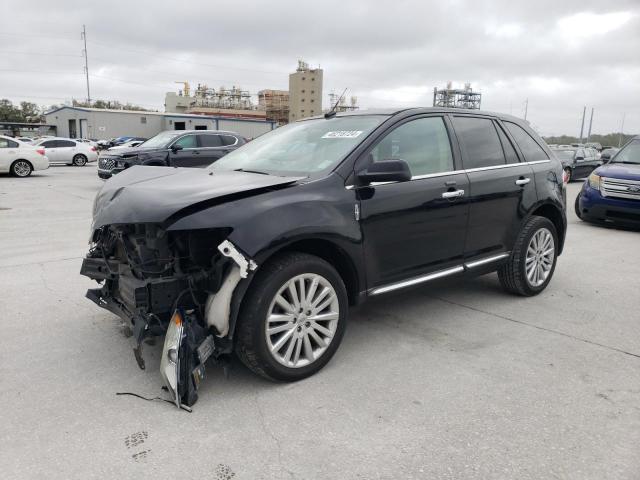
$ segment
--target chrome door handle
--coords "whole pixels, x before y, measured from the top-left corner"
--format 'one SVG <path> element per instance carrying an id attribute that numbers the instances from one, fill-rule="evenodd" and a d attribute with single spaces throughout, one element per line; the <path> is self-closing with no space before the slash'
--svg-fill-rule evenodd
<path id="1" fill-rule="evenodd" d="M 449 191 L 442 193 L 442 198 L 447 199 L 455 198 L 464 196 L 465 191 L 463 190 L 456 190 L 454 191 Z"/>
<path id="2" fill-rule="evenodd" d="M 515 181 L 515 184 L 521 186 L 528 184 L 530 182 L 530 178 L 522 178 Z"/>

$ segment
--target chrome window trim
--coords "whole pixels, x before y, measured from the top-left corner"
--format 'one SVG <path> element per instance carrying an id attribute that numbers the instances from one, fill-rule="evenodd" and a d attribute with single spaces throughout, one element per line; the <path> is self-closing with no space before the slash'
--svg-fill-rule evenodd
<path id="1" fill-rule="evenodd" d="M 528 162 L 520 162 L 501 165 L 474 168 L 472 169 L 465 169 L 421 175 L 411 177 L 409 181 L 420 180 L 430 178 L 435 178 L 445 176 L 484 171 L 507 168 L 525 165 L 533 165 L 546 163 L 550 163 L 551 159 L 547 159 L 543 160 L 540 160 Z M 377 186 L 400 183 L 406 183 L 404 182 L 373 182 L 367 186 Z M 344 187 L 349 190 L 354 189 L 355 185 L 348 185 Z"/>

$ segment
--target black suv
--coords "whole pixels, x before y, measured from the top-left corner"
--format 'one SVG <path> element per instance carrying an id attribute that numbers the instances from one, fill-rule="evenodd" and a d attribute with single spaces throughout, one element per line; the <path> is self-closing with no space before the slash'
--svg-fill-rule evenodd
<path id="1" fill-rule="evenodd" d="M 180 130 L 182 131 L 164 131 L 136 147 L 126 149 L 115 152 L 106 152 L 101 155 L 98 162 L 98 174 L 100 178 L 106 179 L 119 172 L 134 165 L 189 167 L 205 167 L 246 142 L 244 138 L 236 133 L 227 131 Z"/>
<path id="2" fill-rule="evenodd" d="M 176 405 L 193 404 L 206 359 L 211 356 L 222 362 L 232 350 L 256 373 L 272 380 L 294 381 L 315 373 L 327 363 L 338 348 L 346 327 L 349 306 L 375 296 L 446 277 L 497 272 L 503 288 L 524 297 L 538 294 L 550 283 L 566 235 L 565 192 L 562 167 L 543 141 L 524 121 L 513 117 L 475 111 L 423 108 L 402 110 L 333 114 L 296 122 L 263 135 L 202 170 L 133 167 L 111 179 L 96 196 L 89 254 L 84 259 L 81 273 L 103 284 L 86 293 L 93 302 L 132 323 L 136 356 L 142 367 L 141 343 L 147 335 L 166 335 L 160 370 Z"/>

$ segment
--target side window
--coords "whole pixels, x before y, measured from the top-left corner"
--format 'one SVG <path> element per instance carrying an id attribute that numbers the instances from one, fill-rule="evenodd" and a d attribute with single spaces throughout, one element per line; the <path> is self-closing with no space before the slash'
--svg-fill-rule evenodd
<path id="1" fill-rule="evenodd" d="M 526 162 L 550 159 L 542 148 L 522 127 L 511 122 L 504 122 L 504 124 L 511 134 L 519 146 L 522 153 L 524 156 Z"/>
<path id="2" fill-rule="evenodd" d="M 60 148 L 61 147 L 67 148 L 70 147 L 75 147 L 77 146 L 75 142 L 71 141 L 63 140 L 60 140 L 56 141 L 56 146 Z"/>
<path id="3" fill-rule="evenodd" d="M 188 148 L 196 148 L 197 144 L 195 135 L 187 135 L 183 137 L 182 137 L 176 141 L 173 145 L 178 145 L 183 146 L 181 147 L 185 149 Z"/>
<path id="4" fill-rule="evenodd" d="M 222 144 L 225 146 L 230 146 L 234 145 L 238 142 L 237 141 L 236 137 L 229 135 L 223 135 L 221 136 Z"/>
<path id="5" fill-rule="evenodd" d="M 8 140 L 8 147 L 11 148 L 17 148 L 19 147 L 19 143 L 11 140 Z"/>
<path id="6" fill-rule="evenodd" d="M 453 121 L 457 136 L 465 155 L 464 162 L 464 167 L 468 169 L 502 165 L 506 163 L 502 146 L 492 120 L 483 118 L 467 117 L 453 117 Z"/>
<path id="7" fill-rule="evenodd" d="M 519 159 L 515 150 L 511 142 L 503 130 L 499 125 L 495 125 L 497 130 L 502 144 L 507 164 L 518 163 Z"/>
<path id="8" fill-rule="evenodd" d="M 219 147 L 221 146 L 221 142 L 220 137 L 219 135 L 208 134 L 206 135 L 199 135 L 200 139 L 200 143 L 201 147 L 207 148 L 210 147 Z"/>
<path id="9" fill-rule="evenodd" d="M 54 140 L 50 140 L 42 143 L 41 146 L 45 148 L 52 148 L 56 147 L 57 142 Z"/>
<path id="10" fill-rule="evenodd" d="M 0 138 L 0 148 L 10 148 L 9 144 L 9 140 L 8 139 Z"/>
<path id="11" fill-rule="evenodd" d="M 454 170 L 452 154 L 448 135 L 442 117 L 429 117 L 415 120 L 405 123 L 388 134 L 375 146 L 370 155 L 374 161 L 378 161 L 390 159 L 402 159 L 408 163 L 413 176 L 450 171 Z"/>

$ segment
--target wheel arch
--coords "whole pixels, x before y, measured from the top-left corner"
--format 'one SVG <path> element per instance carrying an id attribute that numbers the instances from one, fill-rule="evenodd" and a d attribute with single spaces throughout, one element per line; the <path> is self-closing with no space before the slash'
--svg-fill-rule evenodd
<path id="1" fill-rule="evenodd" d="M 560 245 L 559 244 L 558 256 L 562 253 L 564 245 L 566 232 L 566 223 L 561 210 L 555 205 L 551 203 L 544 203 L 537 206 L 532 210 L 527 218 L 534 216 L 538 216 L 546 218 L 554 224 Z"/>
<path id="2" fill-rule="evenodd" d="M 13 169 L 14 164 L 20 161 L 24 161 L 28 163 L 33 171 L 35 170 L 34 165 L 31 161 L 25 158 L 17 158 L 10 164 L 9 171 L 10 173 Z"/>

